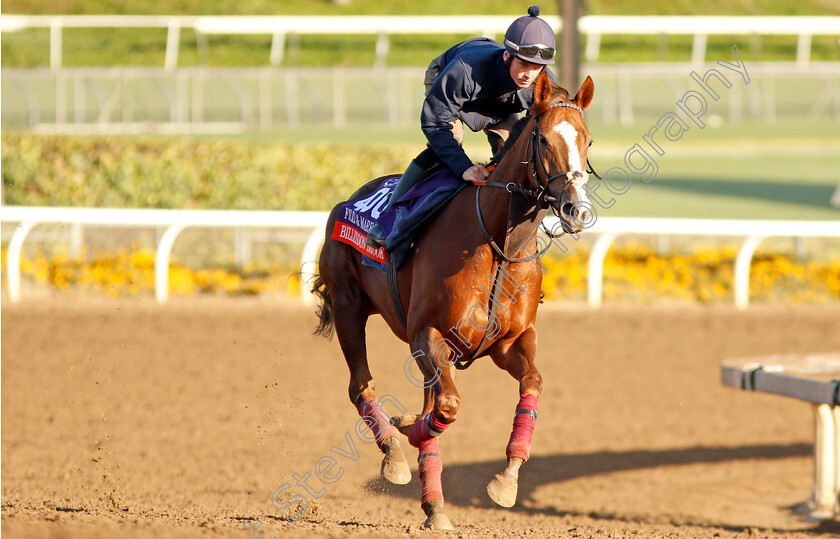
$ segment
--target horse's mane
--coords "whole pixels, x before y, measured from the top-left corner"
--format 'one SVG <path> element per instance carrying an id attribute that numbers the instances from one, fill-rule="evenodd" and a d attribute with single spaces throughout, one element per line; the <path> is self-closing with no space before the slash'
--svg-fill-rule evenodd
<path id="1" fill-rule="evenodd" d="M 519 119 L 512 128 L 510 134 L 502 148 L 498 150 L 496 154 L 492 157 L 492 161 L 496 163 L 500 163 L 502 159 L 513 146 L 522 132 L 530 117 L 528 114 Z"/>
<path id="2" fill-rule="evenodd" d="M 558 102 L 569 102 L 569 94 L 565 89 L 556 84 L 552 84 L 552 95 L 550 99 L 547 99 L 535 104 L 527 115 L 518 120 L 514 125 L 509 136 L 504 145 L 492 158 L 493 163 L 499 163 L 516 142 L 524 129 L 524 128 L 531 116 L 538 116 L 546 112 L 551 105 Z"/>

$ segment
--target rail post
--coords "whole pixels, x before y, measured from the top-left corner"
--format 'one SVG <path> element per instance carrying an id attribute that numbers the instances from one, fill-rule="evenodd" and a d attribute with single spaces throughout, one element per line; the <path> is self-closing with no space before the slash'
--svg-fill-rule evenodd
<path id="1" fill-rule="evenodd" d="M 7 253 L 7 266 L 8 278 L 9 298 L 12 303 L 18 303 L 20 299 L 20 267 L 21 251 L 25 238 L 35 225 L 38 224 L 37 221 L 25 221 L 18 225 L 10 241 Z"/>
<path id="2" fill-rule="evenodd" d="M 179 234 L 184 230 L 185 226 L 181 225 L 171 225 L 166 230 L 158 243 L 155 261 L 155 290 L 156 300 L 162 304 L 167 302 L 169 294 L 168 288 L 170 255 L 172 247 Z"/>
<path id="3" fill-rule="evenodd" d="M 618 235 L 614 233 L 603 233 L 596 241 L 590 254 L 588 265 L 588 282 L 587 286 L 588 300 L 590 307 L 598 307 L 602 304 L 603 290 L 603 268 L 606 255 L 611 244 Z"/>
<path id="4" fill-rule="evenodd" d="M 764 238 L 764 236 L 749 236 L 743 243 L 736 257 L 734 271 L 734 292 L 736 308 L 740 310 L 744 310 L 748 307 L 749 299 L 749 274 L 751 262 L 754 254 L 759 244 Z"/>

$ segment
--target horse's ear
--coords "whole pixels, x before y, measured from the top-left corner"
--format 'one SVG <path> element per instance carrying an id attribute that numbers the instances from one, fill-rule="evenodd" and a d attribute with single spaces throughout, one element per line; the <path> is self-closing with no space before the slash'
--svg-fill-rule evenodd
<path id="1" fill-rule="evenodd" d="M 594 84 L 590 76 L 587 76 L 580 88 L 577 94 L 572 101 L 584 110 L 588 108 L 592 100 L 594 92 Z"/>
<path id="2" fill-rule="evenodd" d="M 543 70 L 535 82 L 534 97 L 535 103 L 538 103 L 549 98 L 552 94 L 552 84 L 545 70 Z"/>

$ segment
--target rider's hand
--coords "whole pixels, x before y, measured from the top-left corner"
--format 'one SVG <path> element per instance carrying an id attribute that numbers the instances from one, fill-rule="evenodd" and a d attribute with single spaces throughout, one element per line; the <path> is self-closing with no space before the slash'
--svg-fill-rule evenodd
<path id="1" fill-rule="evenodd" d="M 477 181 L 485 179 L 490 176 L 490 172 L 482 165 L 474 165 L 465 171 L 462 176 L 464 180 L 469 181 Z"/>

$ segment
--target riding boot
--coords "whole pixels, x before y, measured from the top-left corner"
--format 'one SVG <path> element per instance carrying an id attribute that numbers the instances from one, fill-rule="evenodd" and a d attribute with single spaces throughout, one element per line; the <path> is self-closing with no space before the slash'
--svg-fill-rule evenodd
<path id="1" fill-rule="evenodd" d="M 423 154 L 422 154 L 412 161 L 398 182 L 390 196 L 388 203 L 382 211 L 383 214 L 388 210 L 406 193 L 423 178 L 428 169 L 418 164 L 418 161 Z M 375 248 L 384 247 L 386 240 L 384 232 L 378 222 L 369 229 L 366 239 L 366 244 Z"/>

